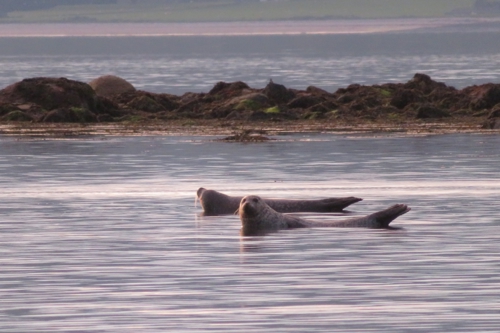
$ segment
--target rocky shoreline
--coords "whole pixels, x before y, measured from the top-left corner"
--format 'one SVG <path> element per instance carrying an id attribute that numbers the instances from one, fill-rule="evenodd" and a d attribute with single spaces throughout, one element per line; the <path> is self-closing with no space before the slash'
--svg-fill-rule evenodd
<path id="1" fill-rule="evenodd" d="M 104 76 L 87 83 L 60 78 L 31 78 L 20 81 L 0 90 L 0 133 L 7 134 L 55 135 L 118 134 L 138 135 L 142 133 L 209 134 L 233 135 L 238 138 L 249 138 L 264 133 L 319 131 L 352 132 L 402 132 L 409 133 L 432 132 L 496 132 L 500 127 L 500 84 L 491 83 L 458 89 L 433 80 L 427 75 L 418 73 L 406 83 L 390 83 L 367 86 L 353 84 L 331 93 L 311 85 L 304 90 L 291 89 L 271 81 L 263 89 L 252 88 L 243 82 L 218 82 L 208 93 L 186 93 L 181 96 L 137 90 L 128 82 L 115 76 Z"/>

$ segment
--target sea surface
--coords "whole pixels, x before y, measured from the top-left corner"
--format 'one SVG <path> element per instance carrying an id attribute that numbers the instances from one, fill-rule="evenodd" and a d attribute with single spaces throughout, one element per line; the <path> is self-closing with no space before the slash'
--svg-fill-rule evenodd
<path id="1" fill-rule="evenodd" d="M 147 91 L 180 95 L 189 92 L 207 92 L 218 82 L 242 81 L 254 88 L 263 88 L 271 79 L 290 88 L 305 89 L 311 84 L 331 92 L 354 83 L 370 85 L 391 82 L 407 82 L 416 73 L 423 73 L 458 89 L 471 85 L 500 81 L 500 24 L 498 20 L 469 22 L 464 19 L 408 20 L 362 20 L 255 23 L 226 23 L 202 25 L 171 24 L 167 25 L 144 24 L 140 25 L 97 24 L 57 25 L 0 25 L 0 88 L 29 77 L 61 77 L 88 82 L 102 75 L 115 74 L 129 81 L 137 88 Z"/>
<path id="2" fill-rule="evenodd" d="M 0 137 L 0 332 L 13 332 L 379 332 L 498 332 L 500 325 L 500 219 L 497 208 L 500 195 L 500 136 L 463 134 L 415 136 L 371 135 L 296 134 L 276 136 L 275 141 L 253 144 L 215 142 L 211 136 L 92 137 L 69 139 L 39 139 L 27 137 Z M 412 210 L 391 223 L 403 230 L 391 231 L 325 228 L 286 230 L 262 236 L 241 237 L 238 216 L 205 217 L 194 196 L 200 185 L 234 195 L 256 194 L 267 197 L 306 198 L 357 196 L 365 199 L 351 206 L 347 214 L 301 214 L 306 218 L 332 220 L 369 214 L 397 203 L 407 203 Z"/>

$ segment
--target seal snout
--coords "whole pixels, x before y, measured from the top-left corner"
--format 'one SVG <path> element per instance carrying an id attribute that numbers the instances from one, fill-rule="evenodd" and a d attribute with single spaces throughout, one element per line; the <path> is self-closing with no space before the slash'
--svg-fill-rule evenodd
<path id="1" fill-rule="evenodd" d="M 240 203 L 240 210 L 239 208 L 240 213 L 242 213 L 246 215 L 252 215 L 255 211 L 256 207 L 257 207 L 259 202 L 261 199 L 257 196 L 246 196 L 244 197 L 243 197 Z"/>

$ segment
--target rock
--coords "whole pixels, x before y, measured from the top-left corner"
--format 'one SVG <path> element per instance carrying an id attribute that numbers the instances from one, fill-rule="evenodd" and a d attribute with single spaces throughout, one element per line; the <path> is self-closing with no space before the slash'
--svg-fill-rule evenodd
<path id="1" fill-rule="evenodd" d="M 477 86 L 473 86 L 462 89 L 462 93 L 468 97 L 469 101 L 469 107 L 476 110 L 485 109 L 489 109 L 493 107 L 500 102 L 500 84 L 487 83 L 483 85 Z"/>
<path id="2" fill-rule="evenodd" d="M 404 85 L 405 89 L 414 89 L 419 91 L 425 94 L 431 93 L 434 89 L 444 88 L 448 87 L 444 83 L 435 81 L 431 79 L 427 74 L 416 73 L 413 78 Z"/>
<path id="3" fill-rule="evenodd" d="M 220 82 L 216 83 L 214 87 L 210 90 L 208 94 L 211 95 L 220 95 L 225 97 L 225 98 L 237 96 L 241 94 L 242 90 L 249 89 L 248 85 L 246 83 L 239 81 L 235 82 L 229 83 L 224 82 Z"/>
<path id="4" fill-rule="evenodd" d="M 257 110 L 269 107 L 270 106 L 270 102 L 267 96 L 261 93 L 252 93 L 236 97 L 228 101 L 224 106 L 240 110 L 244 109 Z"/>
<path id="5" fill-rule="evenodd" d="M 79 108 L 60 108 L 51 111 L 46 114 L 41 120 L 43 122 L 60 123 L 64 122 L 69 123 L 74 123 L 97 122 L 97 117 L 93 113 L 86 109 L 82 108 L 78 109 Z"/>
<path id="6" fill-rule="evenodd" d="M 0 91 L 0 104 L 4 103 L 21 104 L 36 104 L 46 110 L 51 110 L 63 107 L 71 107 L 84 108 L 93 111 L 98 110 L 98 98 L 93 90 L 88 84 L 63 78 L 30 78 L 13 84 Z"/>
<path id="7" fill-rule="evenodd" d="M 451 115 L 447 112 L 441 109 L 437 108 L 432 105 L 428 104 L 423 104 L 425 105 L 421 105 L 417 110 L 417 113 L 416 118 L 418 119 L 431 118 L 439 118 L 450 117 Z"/>
<path id="8" fill-rule="evenodd" d="M 134 86 L 127 81 L 117 76 L 111 75 L 104 75 L 93 80 L 88 84 L 91 86 L 98 96 L 111 97 L 121 94 L 129 92 L 133 92 L 136 90 Z"/>
<path id="9" fill-rule="evenodd" d="M 399 109 L 403 109 L 408 105 L 413 103 L 418 102 L 422 99 L 422 95 L 418 91 L 409 89 L 401 89 L 395 91 L 392 96 L 389 103 L 393 106 Z"/>
<path id="10" fill-rule="evenodd" d="M 496 105 L 495 104 L 495 108 L 494 106 L 489 114 L 488 113 L 487 119 L 500 118 L 500 104 Z"/>
<path id="11" fill-rule="evenodd" d="M 271 80 L 263 90 L 262 92 L 273 102 L 277 104 L 285 104 L 292 100 L 295 96 L 295 94 L 284 86 L 280 84 L 276 84 Z"/>
<path id="12" fill-rule="evenodd" d="M 297 97 L 290 101 L 287 105 L 287 107 L 292 108 L 301 108 L 306 109 L 315 105 L 320 104 L 323 100 L 320 98 L 316 96 L 308 95 L 302 95 Z"/>
<path id="13" fill-rule="evenodd" d="M 8 113 L 1 118 L 2 121 L 22 121 L 20 122 L 34 121 L 34 118 L 31 116 L 20 110 L 15 110 L 17 111 L 12 111 Z"/>
<path id="14" fill-rule="evenodd" d="M 168 94 L 156 94 L 155 97 L 156 102 L 157 102 L 163 106 L 166 110 L 171 111 L 177 109 L 180 105 L 178 101 L 179 98 L 176 96 Z"/>
<path id="15" fill-rule="evenodd" d="M 500 129 L 500 118 L 494 118 L 492 119 L 487 119 L 484 123 L 482 127 L 484 129 Z"/>
<path id="16" fill-rule="evenodd" d="M 0 116 L 3 116 L 13 111 L 16 111 L 20 109 L 16 106 L 12 104 L 0 104 Z"/>
<path id="17" fill-rule="evenodd" d="M 308 86 L 305 91 L 310 94 L 316 96 L 331 96 L 334 95 L 330 93 L 325 90 L 322 89 L 314 86 Z"/>
<path id="18" fill-rule="evenodd" d="M 152 98 L 146 95 L 142 95 L 135 98 L 127 104 L 128 107 L 134 109 L 142 111 L 154 113 L 164 111 L 166 110 L 163 106 Z"/>

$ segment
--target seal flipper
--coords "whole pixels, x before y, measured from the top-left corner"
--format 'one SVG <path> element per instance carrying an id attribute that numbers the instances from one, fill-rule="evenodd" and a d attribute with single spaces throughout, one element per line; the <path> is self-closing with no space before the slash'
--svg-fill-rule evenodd
<path id="1" fill-rule="evenodd" d="M 377 212 L 369 215 L 367 218 L 375 223 L 369 227 L 374 228 L 379 228 L 384 229 L 390 228 L 389 225 L 393 220 L 402 215 L 412 210 L 407 205 L 403 204 L 396 204 L 382 211 Z"/>
<path id="2" fill-rule="evenodd" d="M 324 206 L 326 211 L 329 212 L 335 212 L 342 211 L 347 207 L 355 203 L 363 200 L 363 199 L 355 197 L 345 197 L 341 198 L 328 198 L 320 200 L 320 201 Z"/>

